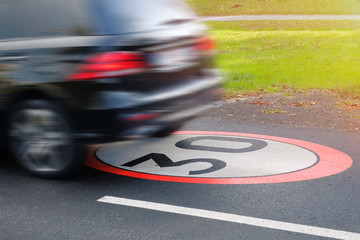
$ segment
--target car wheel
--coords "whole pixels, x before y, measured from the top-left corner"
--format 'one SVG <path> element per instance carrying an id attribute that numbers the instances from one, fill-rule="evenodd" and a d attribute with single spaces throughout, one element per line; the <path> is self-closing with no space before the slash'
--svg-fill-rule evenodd
<path id="1" fill-rule="evenodd" d="M 65 177 L 71 175 L 81 164 L 83 160 L 80 154 L 81 150 L 72 137 L 73 130 L 70 121 L 64 111 L 56 105 L 46 100 L 26 100 L 16 105 L 10 112 L 8 126 L 8 142 L 10 150 L 17 161 L 21 166 L 31 173 L 41 177 L 56 178 Z"/>

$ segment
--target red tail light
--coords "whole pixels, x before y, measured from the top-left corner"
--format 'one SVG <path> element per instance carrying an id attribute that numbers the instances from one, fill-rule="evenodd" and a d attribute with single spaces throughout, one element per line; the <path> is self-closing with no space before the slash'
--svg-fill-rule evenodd
<path id="1" fill-rule="evenodd" d="M 214 53 L 215 47 L 215 43 L 213 39 L 209 37 L 205 37 L 198 39 L 198 40 L 195 47 L 197 51 L 201 53 L 203 55 L 212 55 Z"/>
<path id="2" fill-rule="evenodd" d="M 83 65 L 80 66 L 75 73 L 71 75 L 68 79 L 71 80 L 87 80 L 105 78 L 110 78 L 122 76 L 131 74 L 140 73 L 145 71 L 147 66 L 144 55 L 140 53 L 128 52 L 104 52 L 93 56 L 86 60 Z"/>

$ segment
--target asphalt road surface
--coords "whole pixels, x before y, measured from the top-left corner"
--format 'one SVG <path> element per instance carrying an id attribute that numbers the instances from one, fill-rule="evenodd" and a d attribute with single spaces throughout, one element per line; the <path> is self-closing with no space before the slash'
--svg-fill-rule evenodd
<path id="1" fill-rule="evenodd" d="M 360 132 L 317 126 L 301 126 L 272 121 L 264 121 L 243 116 L 253 113 L 238 110 L 242 106 L 232 103 L 185 124 L 181 131 L 191 131 L 165 139 L 147 140 L 148 147 L 143 143 L 131 143 L 128 147 L 122 143 L 103 146 L 96 152 L 97 159 L 107 166 L 109 171 L 121 168 L 118 172 L 136 177 L 124 176 L 84 167 L 75 179 L 60 181 L 39 179 L 27 175 L 6 159 L 1 162 L 0 177 L 0 239 L 183 239 L 275 239 L 360 239 Z M 321 164 L 329 164 L 328 169 L 313 170 Z M 242 162 L 237 166 L 237 156 Z"/>

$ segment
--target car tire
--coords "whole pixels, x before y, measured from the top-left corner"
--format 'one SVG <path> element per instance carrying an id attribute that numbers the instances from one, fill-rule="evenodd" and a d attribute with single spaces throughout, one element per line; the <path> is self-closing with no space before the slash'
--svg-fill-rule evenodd
<path id="1" fill-rule="evenodd" d="M 62 178 L 70 176 L 80 167 L 83 161 L 82 149 L 75 141 L 73 137 L 73 128 L 69 117 L 63 109 L 48 100 L 25 100 L 15 105 L 10 112 L 8 120 L 7 140 L 10 151 L 17 162 L 27 171 L 39 177 L 52 178 Z"/>

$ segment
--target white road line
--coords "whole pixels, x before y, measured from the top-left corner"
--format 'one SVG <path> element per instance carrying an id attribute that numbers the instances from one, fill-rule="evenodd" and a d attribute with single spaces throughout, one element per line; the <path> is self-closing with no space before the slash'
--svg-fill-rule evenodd
<path id="1" fill-rule="evenodd" d="M 360 15 L 240 15 L 236 16 L 216 16 L 204 17 L 200 17 L 201 20 L 206 21 L 235 21 L 248 20 L 252 21 L 263 20 L 360 20 Z"/>
<path id="2" fill-rule="evenodd" d="M 251 217 L 206 210 L 183 207 L 172 205 L 129 199 L 109 196 L 106 196 L 96 201 L 107 203 L 133 207 L 147 209 L 164 212 L 173 213 L 204 218 L 217 220 L 236 223 L 267 228 L 299 233 L 338 239 L 343 239 L 360 240 L 360 233 L 356 233 L 336 230 L 304 225 L 264 219 Z"/>

